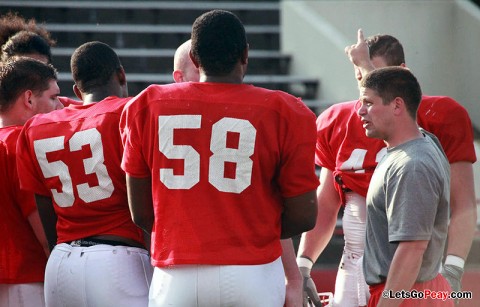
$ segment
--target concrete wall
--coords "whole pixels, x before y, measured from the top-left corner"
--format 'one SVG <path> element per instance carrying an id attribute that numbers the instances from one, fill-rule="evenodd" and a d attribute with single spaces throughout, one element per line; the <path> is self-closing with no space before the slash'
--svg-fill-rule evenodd
<path id="1" fill-rule="evenodd" d="M 281 0 L 281 46 L 282 52 L 293 54 L 292 73 L 305 75 L 319 78 L 321 82 L 319 99 L 323 104 L 355 99 L 358 95 L 352 67 L 344 53 L 344 47 L 356 42 L 357 29 L 362 28 L 366 36 L 382 33 L 388 33 L 398 38 L 404 46 L 407 65 L 415 74 L 420 81 L 424 93 L 430 95 L 447 95 L 453 97 L 467 108 L 476 128 L 480 128 L 480 43 L 480 10 L 467 0 L 431 0 L 387 1 L 305 0 Z"/>
<path id="2" fill-rule="evenodd" d="M 458 98 L 459 102 L 466 106 L 477 130 L 480 130 L 480 9 L 469 1 L 461 0 L 463 1 L 454 1 L 457 5 L 454 12 L 453 35 L 451 54 L 452 61 L 455 66 L 452 74 L 446 75 L 444 79 L 453 81 L 454 87 L 454 91 L 452 97 Z M 480 154 L 476 156 L 480 158 Z"/>

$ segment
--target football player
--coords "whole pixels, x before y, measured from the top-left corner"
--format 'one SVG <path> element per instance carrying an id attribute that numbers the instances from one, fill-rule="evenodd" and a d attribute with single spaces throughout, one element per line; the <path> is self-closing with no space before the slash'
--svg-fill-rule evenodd
<path id="1" fill-rule="evenodd" d="M 62 107 L 57 98 L 60 92 L 57 82 L 56 70 L 52 66 L 33 59 L 20 57 L 12 59 L 0 64 L 0 177 L 3 181 L 0 187 L 1 207 L 0 222 L 0 242 L 2 242 L 0 249 L 0 306 L 44 306 L 43 285 L 46 260 L 49 253 L 46 239 L 35 204 L 33 193 L 20 192 L 19 177 L 15 164 L 17 159 L 16 143 L 23 124 L 30 118 L 36 114 L 49 112 Z"/>
<path id="2" fill-rule="evenodd" d="M 230 12 L 215 10 L 200 16 L 193 25 L 190 56 L 200 73 L 200 82 L 185 82 L 162 86 L 152 85 L 127 104 L 121 120 L 125 149 L 122 165 L 127 174 L 127 183 L 131 208 L 135 222 L 146 231 L 152 231 L 152 262 L 155 266 L 150 295 L 150 306 L 217 306 L 232 305 L 255 306 L 283 306 L 285 299 L 285 286 L 284 273 L 280 257 L 282 250 L 280 238 L 287 238 L 313 227 L 308 217 L 315 205 L 315 189 L 318 184 L 314 169 L 315 116 L 300 100 L 280 91 L 272 91 L 244 84 L 243 80 L 248 60 L 248 47 L 244 27 L 238 18 Z"/>
<path id="3" fill-rule="evenodd" d="M 152 270 L 142 231 L 132 221 L 127 201 L 125 174 L 120 167 L 122 147 L 118 126 L 121 111 L 128 100 L 127 82 L 124 70 L 116 54 L 110 46 L 100 42 L 88 42 L 77 48 L 71 58 L 71 68 L 74 81 L 74 91 L 83 102 L 82 106 L 72 105 L 48 116 L 39 116 L 26 123 L 18 142 L 18 149 L 22 154 L 18 162 L 18 169 L 22 173 L 21 184 L 23 189 L 34 192 L 44 228 L 51 246 L 55 246 L 48 260 L 45 276 L 45 298 L 48 306 L 141 306 L 147 306 L 148 292 Z"/>

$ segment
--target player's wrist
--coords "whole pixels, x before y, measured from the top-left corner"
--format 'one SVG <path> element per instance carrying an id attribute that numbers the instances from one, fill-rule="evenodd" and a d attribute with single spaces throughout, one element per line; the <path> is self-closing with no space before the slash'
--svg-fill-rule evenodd
<path id="1" fill-rule="evenodd" d="M 300 256 L 298 256 L 296 260 L 297 262 L 298 267 L 306 268 L 310 271 L 312 268 L 314 263 L 309 257 L 302 255 Z"/>
<path id="2" fill-rule="evenodd" d="M 464 269 L 465 261 L 463 258 L 453 255 L 447 255 L 444 265 L 452 265 L 457 267 L 463 270 Z"/>

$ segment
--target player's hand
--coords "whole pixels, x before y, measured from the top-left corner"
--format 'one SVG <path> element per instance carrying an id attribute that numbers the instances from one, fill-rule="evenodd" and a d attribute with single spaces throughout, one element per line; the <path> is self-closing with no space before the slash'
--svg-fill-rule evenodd
<path id="1" fill-rule="evenodd" d="M 362 29 L 359 29 L 357 33 L 357 40 L 356 44 L 345 47 L 345 52 L 352 63 L 355 67 L 356 75 L 357 80 L 361 80 L 362 76 L 366 75 L 366 74 L 374 69 L 374 67 L 370 59 L 369 48 L 365 40 Z"/>
<path id="2" fill-rule="evenodd" d="M 461 280 L 464 272 L 463 268 L 461 268 L 455 265 L 449 264 L 447 264 L 443 266 L 441 273 L 447 280 L 450 285 L 452 289 L 452 291 L 461 291 Z M 458 298 L 455 302 L 457 305 L 459 302 Z"/>
<path id="3" fill-rule="evenodd" d="M 308 299 L 310 299 L 313 304 L 317 307 L 321 307 L 322 306 L 318 295 L 318 291 L 317 290 L 314 282 L 310 275 L 311 273 L 311 268 L 306 267 L 302 266 L 299 266 L 299 269 L 303 277 L 303 281 L 304 301 L 304 306 L 308 306 Z"/>
<path id="4" fill-rule="evenodd" d="M 285 302 L 284 307 L 302 307 L 303 303 L 303 279 L 296 279 L 294 280 L 288 280 L 286 284 L 286 291 Z"/>

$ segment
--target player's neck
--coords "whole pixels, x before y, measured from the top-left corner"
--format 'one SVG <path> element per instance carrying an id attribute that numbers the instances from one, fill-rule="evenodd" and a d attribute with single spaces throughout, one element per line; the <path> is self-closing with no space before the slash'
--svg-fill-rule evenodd
<path id="1" fill-rule="evenodd" d="M 17 102 L 13 105 L 5 112 L 0 113 L 0 126 L 1 128 L 9 126 L 19 126 L 24 125 L 26 121 L 34 115 L 31 110 L 26 108 L 22 106 L 22 104 Z"/>
<path id="2" fill-rule="evenodd" d="M 108 97 L 111 96 L 115 96 L 117 95 L 109 91 L 96 91 L 92 93 L 84 93 L 82 96 L 83 104 L 86 105 L 96 103 L 103 100 Z"/>
<path id="3" fill-rule="evenodd" d="M 226 83 L 239 84 L 243 83 L 243 78 L 236 76 L 205 76 L 205 75 L 200 77 L 200 82 L 222 83 Z"/>
<path id="4" fill-rule="evenodd" d="M 10 126 L 19 126 L 24 125 L 25 121 L 25 120 L 6 115 L 0 115 L 0 128 L 2 128 Z"/>
<path id="5" fill-rule="evenodd" d="M 245 74 L 244 66 L 239 64 L 237 64 L 231 72 L 227 74 L 223 75 L 209 75 L 204 72 L 202 68 L 199 69 L 200 77 L 200 82 L 224 83 L 239 84 L 243 83 L 243 79 Z"/>

